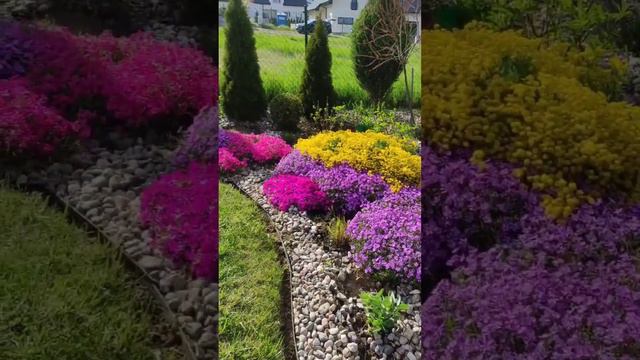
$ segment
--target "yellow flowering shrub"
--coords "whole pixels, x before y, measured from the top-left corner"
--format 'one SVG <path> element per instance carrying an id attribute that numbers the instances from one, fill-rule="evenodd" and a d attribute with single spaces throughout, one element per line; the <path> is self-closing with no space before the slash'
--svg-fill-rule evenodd
<path id="1" fill-rule="evenodd" d="M 365 171 L 371 174 L 379 174 L 390 186 L 393 191 L 397 191 L 408 185 L 417 186 L 420 181 L 420 158 L 417 154 L 418 146 L 415 142 L 376 132 L 354 132 L 346 130 L 322 132 L 306 139 L 299 140 L 295 146 L 300 152 L 322 162 L 328 167 L 332 167 L 344 163 L 348 164 L 356 170 Z"/>
<path id="2" fill-rule="evenodd" d="M 543 199 L 548 215 L 565 218 L 579 203 L 607 194 L 622 193 L 636 197 L 640 194 L 638 171 L 640 167 L 640 109 L 620 102 L 609 102 L 607 91 L 616 88 L 625 65 L 614 61 L 609 70 L 596 66 L 591 54 L 579 53 L 560 45 L 546 46 L 539 40 L 525 38 L 514 32 L 499 32 L 478 28 L 453 32 L 429 31 L 423 34 L 422 126 L 426 141 L 441 149 L 469 148 L 474 150 L 473 161 L 482 161 L 485 157 L 505 160 L 520 166 L 516 173 L 523 181 L 550 194 Z"/>

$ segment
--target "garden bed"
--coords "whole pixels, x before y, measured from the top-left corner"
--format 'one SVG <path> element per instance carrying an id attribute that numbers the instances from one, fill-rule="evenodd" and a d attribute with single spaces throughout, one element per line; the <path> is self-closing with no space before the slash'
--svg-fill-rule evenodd
<path id="1" fill-rule="evenodd" d="M 152 244 L 152 236 L 139 224 L 140 192 L 160 175 L 172 169 L 170 160 L 173 154 L 171 149 L 152 145 L 144 145 L 139 138 L 138 144 L 124 150 L 110 150 L 97 146 L 88 152 L 74 156 L 70 163 L 54 163 L 43 170 L 20 174 L 14 172 L 8 175 L 21 185 L 37 185 L 45 188 L 70 206 L 104 234 L 107 239 L 140 267 L 162 296 L 166 306 L 177 320 L 189 343 L 190 351 L 199 359 L 212 359 L 216 357 L 217 337 L 217 284 L 199 279 L 192 279 L 190 274 L 166 260 L 163 254 L 158 252 Z"/>
<path id="2" fill-rule="evenodd" d="M 235 131 L 221 130 L 219 139 L 220 165 L 224 180 L 238 187 L 264 211 L 276 231 L 286 258 L 291 268 L 291 319 L 297 359 L 319 358 L 340 359 L 389 358 L 399 359 L 420 358 L 420 297 L 418 268 L 419 256 L 414 256 L 420 240 L 415 234 L 419 226 L 419 215 L 413 216 L 418 204 L 417 192 L 412 187 L 418 178 L 419 161 L 412 141 L 376 133 L 327 132 L 305 139 L 299 139 L 294 150 L 279 137 L 263 134 L 243 134 Z M 350 220 L 366 224 L 377 211 L 383 211 L 387 207 L 398 216 L 405 210 L 413 215 L 398 220 L 409 238 L 397 241 L 408 243 L 395 249 L 407 257 L 389 258 L 385 249 L 380 251 L 359 249 L 356 243 L 382 241 L 378 246 L 394 248 L 397 235 L 376 240 L 370 233 L 357 241 L 357 224 L 350 230 L 355 242 L 339 244 L 330 239 L 329 230 L 336 214 L 343 213 Z M 407 304 L 407 310 L 382 331 L 373 331 L 361 295 L 385 289 Z M 357 157 L 348 163 L 323 164 L 311 158 L 314 149 L 322 149 L 324 140 L 331 143 L 344 141 L 344 156 L 349 152 L 360 153 L 378 160 L 372 162 Z M 354 169 L 376 163 L 379 168 L 370 170 L 383 173 L 386 179 Z M 414 199 L 410 208 L 400 209 L 408 199 Z M 385 161 L 377 156 L 387 151 Z M 375 277 L 388 271 L 387 276 Z M 273 161 L 280 161 L 274 169 Z"/>

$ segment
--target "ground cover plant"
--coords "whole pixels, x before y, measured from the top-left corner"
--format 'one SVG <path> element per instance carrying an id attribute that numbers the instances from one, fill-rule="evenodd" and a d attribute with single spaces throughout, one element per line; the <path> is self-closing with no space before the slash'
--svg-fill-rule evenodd
<path id="1" fill-rule="evenodd" d="M 44 200 L 36 195 L 19 193 L 0 185 L 0 226 L 3 230 L 0 246 L 0 352 L 5 359 L 62 358 L 70 359 L 89 358 L 155 359 L 153 346 L 149 335 L 153 331 L 152 320 L 146 309 L 151 302 L 135 284 L 135 279 L 129 276 L 113 251 L 68 223 L 64 215 L 49 208 Z M 178 354 L 167 354 L 166 359 L 178 358 Z"/>
<path id="2" fill-rule="evenodd" d="M 275 241 L 268 233 L 259 208 L 230 185 L 220 183 L 220 324 L 220 359 L 264 359 L 275 360 L 284 358 L 284 342 L 279 315 L 280 286 L 283 276 L 283 271 L 278 260 Z"/>
<path id="3" fill-rule="evenodd" d="M 371 174 L 379 174 L 390 186 L 392 190 L 396 191 L 407 185 L 418 185 L 420 177 L 420 159 L 417 153 L 417 146 L 415 141 L 373 132 L 362 133 L 349 131 L 336 131 L 334 132 L 323 132 L 306 139 L 299 140 L 295 146 L 297 150 L 313 159 L 320 160 L 329 167 L 344 163 L 359 171 L 365 171 Z"/>
<path id="4" fill-rule="evenodd" d="M 537 189 L 545 191 L 544 206 L 552 217 L 567 217 L 578 204 L 604 195 L 637 198 L 638 186 L 636 179 L 635 149 L 638 145 L 640 109 L 625 103 L 608 101 L 621 83 L 619 72 L 624 71 L 624 64 L 604 70 L 583 52 L 564 50 L 562 44 L 546 48 L 539 40 L 525 38 L 513 32 L 500 33 L 471 27 L 460 31 L 433 31 L 424 38 L 431 51 L 424 52 L 425 69 L 423 103 L 429 110 L 423 118 L 425 136 L 436 147 L 446 149 L 461 147 L 474 149 L 476 159 L 493 158 L 509 162 L 517 166 L 517 175 Z M 462 72 L 466 76 L 454 76 Z"/>
<path id="5" fill-rule="evenodd" d="M 564 44 L 528 39 L 512 31 L 497 32 L 475 24 L 454 32 L 438 30 L 424 32 L 422 36 L 431 49 L 423 55 L 423 132 L 426 145 L 422 148 L 422 264 L 427 292 L 422 308 L 423 352 L 427 359 L 487 358 L 528 358 L 587 359 L 596 358 L 631 359 L 640 356 L 634 321 L 640 312 L 636 283 L 640 275 L 637 261 L 640 217 L 637 202 L 636 165 L 631 155 L 637 145 L 638 108 L 616 100 L 624 63 L 607 67 L 593 61 L 592 53 L 573 50 Z"/>
<path id="6" fill-rule="evenodd" d="M 13 77 L 1 82 L 3 102 L 13 100 L 13 108 L 2 110 L 10 112 L 1 118 L 0 127 L 8 129 L 1 134 L 3 153 L 11 155 L 42 155 L 37 151 L 25 152 L 33 148 L 19 144 L 30 124 L 15 120 L 27 115 L 42 128 L 27 137 L 30 143 L 43 147 L 45 156 L 60 150 L 70 150 L 61 145 L 73 144 L 75 140 L 89 136 L 91 129 L 107 126 L 123 126 L 127 128 L 139 128 L 152 123 L 173 122 L 174 127 L 187 123 L 202 107 L 214 104 L 216 71 L 209 59 L 197 50 L 155 40 L 143 32 L 126 38 L 117 38 L 107 34 L 96 36 L 74 35 L 62 28 L 11 24 L 10 31 L 3 32 L 8 44 L 28 44 L 28 46 L 8 46 L 3 49 L 3 73 L 11 68 L 11 73 L 2 77 Z M 54 133 L 66 141 L 52 140 Z M 15 96 L 20 96 L 20 102 L 14 100 Z"/>
<path id="7" fill-rule="evenodd" d="M 420 230 L 419 193 L 413 182 L 413 178 L 419 178 L 419 157 L 407 150 L 414 150 L 415 144 L 395 137 L 371 132 L 357 133 L 343 131 L 321 133 L 306 139 L 300 139 L 295 146 L 295 150 L 280 160 L 274 171 L 274 176 L 264 183 L 263 191 L 272 204 L 282 211 L 287 211 L 292 204 L 303 210 L 331 210 L 334 215 L 344 216 L 349 220 L 345 233 L 351 247 L 354 263 L 367 274 L 384 274 L 410 281 L 420 281 L 421 271 L 419 249 Z M 305 191 L 298 189 L 303 183 Z M 390 164 L 395 161 L 397 167 Z"/>
<path id="8" fill-rule="evenodd" d="M 220 170 L 226 173 L 232 173 L 247 167 L 250 163 L 261 164 L 265 164 L 275 162 L 292 151 L 291 146 L 279 137 L 265 134 L 244 134 L 236 131 L 220 129 L 218 148 L 220 160 Z"/>
<path id="9" fill-rule="evenodd" d="M 297 94 L 301 85 L 302 73 L 304 66 L 304 36 L 295 33 L 266 31 L 256 30 L 254 34 L 260 67 L 261 77 L 268 101 L 280 93 Z M 367 94 L 359 85 L 356 78 L 351 51 L 351 39 L 346 36 L 329 35 L 328 39 L 332 60 L 332 76 L 333 84 L 336 94 L 336 103 L 352 106 L 359 104 L 371 104 Z M 406 98 L 403 80 L 397 80 L 393 86 L 387 103 L 388 107 L 406 107 Z M 414 82 L 417 86 L 420 75 L 420 60 L 419 48 L 410 57 L 408 69 L 415 69 Z M 223 62 L 226 39 L 223 30 L 219 34 L 221 64 Z M 419 89 L 415 89 L 414 106 L 419 106 Z"/>

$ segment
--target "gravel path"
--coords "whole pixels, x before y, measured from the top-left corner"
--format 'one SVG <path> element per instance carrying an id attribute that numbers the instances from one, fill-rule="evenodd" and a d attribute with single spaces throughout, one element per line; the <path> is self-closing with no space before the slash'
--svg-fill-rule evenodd
<path id="1" fill-rule="evenodd" d="M 283 242 L 284 247 L 290 258 L 293 272 L 291 286 L 292 302 L 292 311 L 295 327 L 295 339 L 299 360 L 324 359 L 328 360 L 349 359 L 359 360 L 370 359 L 417 359 L 421 358 L 420 347 L 420 292 L 417 287 L 401 286 L 394 290 L 409 305 L 409 309 L 392 333 L 384 337 L 371 335 L 364 329 L 365 319 L 364 307 L 358 296 L 349 296 L 345 284 L 356 277 L 356 271 L 349 259 L 344 253 L 330 248 L 323 230 L 324 223 L 312 220 L 306 213 L 293 209 L 285 213 L 279 211 L 270 205 L 262 193 L 262 183 L 270 176 L 272 169 L 256 168 L 226 179 L 240 188 L 267 212 Z"/>

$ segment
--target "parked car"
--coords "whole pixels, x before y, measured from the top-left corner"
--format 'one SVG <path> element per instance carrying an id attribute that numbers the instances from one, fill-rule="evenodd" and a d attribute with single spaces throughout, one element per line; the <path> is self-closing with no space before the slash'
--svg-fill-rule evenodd
<path id="1" fill-rule="evenodd" d="M 309 20 L 305 26 L 305 24 L 301 24 L 296 27 L 296 31 L 301 34 L 309 34 L 313 32 L 315 27 L 316 21 L 314 18 L 313 20 Z M 331 28 L 331 23 L 328 21 L 324 21 L 323 19 L 322 23 L 323 23 L 328 34 L 332 33 Z"/>

